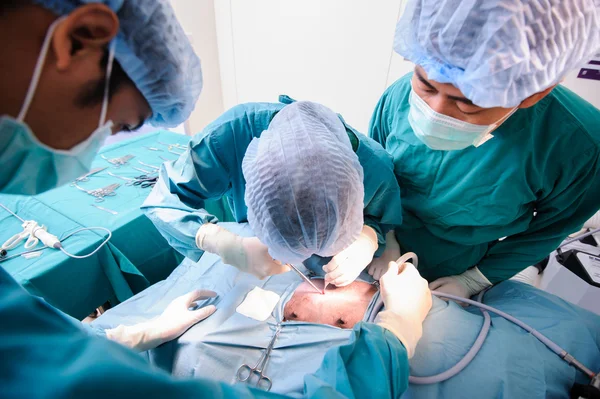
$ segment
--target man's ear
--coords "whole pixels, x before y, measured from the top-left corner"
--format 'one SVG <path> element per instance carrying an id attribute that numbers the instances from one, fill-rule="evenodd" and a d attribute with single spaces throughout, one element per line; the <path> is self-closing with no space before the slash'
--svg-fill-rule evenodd
<path id="1" fill-rule="evenodd" d="M 52 44 L 57 60 L 57 69 L 62 72 L 69 67 L 75 55 L 88 50 L 96 50 L 104 47 L 117 35 L 119 28 L 119 21 L 117 15 L 107 6 L 103 4 L 95 3 L 81 6 L 77 8 L 66 17 L 59 25 L 56 29 L 53 39 Z"/>
<path id="2" fill-rule="evenodd" d="M 541 92 L 535 94 L 529 97 L 522 102 L 519 106 L 519 108 L 527 108 L 531 107 L 536 104 L 548 95 L 558 84 L 557 82 L 557 84 L 552 86 Z"/>

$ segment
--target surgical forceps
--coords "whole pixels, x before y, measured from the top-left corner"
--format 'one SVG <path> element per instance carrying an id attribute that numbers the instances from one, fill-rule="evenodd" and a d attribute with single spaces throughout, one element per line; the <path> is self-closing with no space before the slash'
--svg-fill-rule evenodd
<path id="1" fill-rule="evenodd" d="M 281 326 L 279 323 L 271 340 L 256 365 L 252 367 L 247 364 L 242 364 L 237 371 L 236 376 L 237 381 L 242 382 L 249 382 L 252 376 L 255 375 L 259 378 L 255 386 L 266 391 L 270 390 L 272 386 L 272 380 L 264 374 L 269 358 L 279 334 L 281 330 Z"/>
<path id="2" fill-rule="evenodd" d="M 136 156 L 129 154 L 118 158 L 107 158 L 106 156 L 102 155 L 101 154 L 101 158 L 107 161 L 112 164 L 115 168 L 119 168 L 124 165 L 128 164 L 128 162 Z"/>
<path id="3" fill-rule="evenodd" d="M 103 202 L 105 197 L 115 196 L 116 194 L 114 191 L 122 185 L 115 183 L 102 188 L 91 190 L 87 190 L 74 183 L 74 186 L 78 189 L 96 198 L 95 202 Z"/>
<path id="4" fill-rule="evenodd" d="M 89 177 L 103 171 L 108 168 L 104 167 L 99 167 L 101 168 L 97 168 L 93 169 L 89 172 L 75 179 L 71 184 L 73 187 L 76 183 L 81 182 L 86 182 L 90 180 Z"/>

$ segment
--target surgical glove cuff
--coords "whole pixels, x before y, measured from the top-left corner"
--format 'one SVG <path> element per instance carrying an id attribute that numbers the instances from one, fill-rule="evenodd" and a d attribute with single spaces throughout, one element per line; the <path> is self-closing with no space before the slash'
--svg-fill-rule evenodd
<path id="1" fill-rule="evenodd" d="M 243 238 L 217 225 L 208 223 L 201 226 L 196 235 L 196 244 L 199 249 L 207 252 L 216 254 L 221 257 L 224 263 L 236 267 L 242 271 L 246 271 L 247 265 L 245 250 L 243 246 Z"/>
<path id="2" fill-rule="evenodd" d="M 397 314 L 389 310 L 384 310 L 378 314 L 375 320 L 376 324 L 392 332 L 402 343 L 406 349 L 408 358 L 412 358 L 414 355 L 416 347 L 422 335 L 422 322 L 414 318 L 406 317 Z"/>
<path id="3" fill-rule="evenodd" d="M 379 246 L 377 234 L 375 230 L 371 227 L 367 225 L 363 225 L 363 228 L 360 235 L 359 239 L 366 240 L 364 241 L 369 243 L 372 249 L 372 253 L 374 254 L 377 250 Z"/>
<path id="4" fill-rule="evenodd" d="M 211 223 L 204 223 L 198 230 L 195 238 L 196 246 L 200 249 L 207 252 L 212 253 L 216 253 L 219 240 L 221 234 L 223 229 L 219 226 L 215 224 Z"/>
<path id="5" fill-rule="evenodd" d="M 477 266 L 474 267 L 455 277 L 459 282 L 467 288 L 469 294 L 467 297 L 477 294 L 488 287 L 492 286 L 492 284 L 480 271 Z"/>
<path id="6" fill-rule="evenodd" d="M 155 348 L 163 343 L 161 338 L 155 331 L 151 323 L 145 322 L 130 326 L 119 325 L 119 326 L 113 329 L 105 330 L 106 337 L 111 340 L 117 342 L 134 350 L 140 352 Z"/>

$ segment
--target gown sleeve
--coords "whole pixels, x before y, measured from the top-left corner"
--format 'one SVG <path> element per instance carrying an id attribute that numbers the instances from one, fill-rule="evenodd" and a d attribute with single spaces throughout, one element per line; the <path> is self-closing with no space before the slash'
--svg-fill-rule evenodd
<path id="1" fill-rule="evenodd" d="M 568 162 L 566 167 L 555 181 L 552 191 L 536 203 L 535 207 L 536 213 L 527 230 L 522 233 L 511 236 L 491 246 L 478 266 L 480 270 L 490 282 L 495 283 L 508 279 L 527 267 L 535 264 L 540 261 L 555 249 L 570 234 L 578 230 L 600 208 L 600 155 L 597 148 L 591 148 L 584 153 L 576 155 Z"/>
<path id="2" fill-rule="evenodd" d="M 251 128 L 249 120 L 242 105 L 225 113 L 191 141 L 188 150 L 175 161 L 167 162 L 162 165 L 156 185 L 142 206 L 142 210 L 172 247 L 185 256 L 195 261 L 199 260 L 204 251 L 197 248 L 195 241 L 196 233 L 203 223 L 217 223 L 217 218 L 205 210 L 205 201 L 213 199 L 219 199 L 230 189 L 233 179 L 232 173 L 236 171 L 235 163 L 241 163 L 241 160 L 235 159 L 237 152 L 232 150 L 233 146 L 248 146 Z"/>

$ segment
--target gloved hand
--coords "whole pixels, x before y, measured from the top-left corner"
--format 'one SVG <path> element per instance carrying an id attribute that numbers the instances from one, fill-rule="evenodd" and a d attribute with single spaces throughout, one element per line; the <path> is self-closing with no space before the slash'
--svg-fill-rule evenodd
<path id="1" fill-rule="evenodd" d="M 481 273 L 477 267 L 474 267 L 459 275 L 444 277 L 438 279 L 429 284 L 430 289 L 465 298 L 469 298 L 486 288 L 492 286 L 492 283 Z"/>
<path id="2" fill-rule="evenodd" d="M 198 248 L 207 252 L 216 254 L 221 257 L 223 262 L 237 268 L 241 271 L 253 274 L 260 279 L 273 275 L 287 272 L 291 269 L 280 262 L 273 259 L 268 252 L 268 247 L 261 243 L 259 239 L 255 237 L 242 237 L 214 224 L 208 223 L 201 226 L 196 235 L 196 244 Z"/>
<path id="3" fill-rule="evenodd" d="M 400 247 L 395 237 L 394 230 L 388 232 L 386 236 L 386 249 L 379 258 L 374 258 L 368 267 L 367 272 L 372 276 L 374 280 L 378 280 L 385 274 L 389 267 L 389 263 L 394 261 L 398 259 L 401 255 Z"/>
<path id="4" fill-rule="evenodd" d="M 178 337 L 195 324 L 205 319 L 215 312 L 216 308 L 213 304 L 196 310 L 189 310 L 195 301 L 217 296 L 215 292 L 208 290 L 196 290 L 175 299 L 171 302 L 160 316 L 145 322 L 130 326 L 126 326 L 120 325 L 113 329 L 109 329 L 105 331 L 107 338 L 140 352 L 152 349 L 164 343 L 172 340 Z"/>
<path id="5" fill-rule="evenodd" d="M 374 254 L 378 247 L 377 233 L 371 227 L 364 225 L 360 236 L 349 246 L 332 258 L 330 262 L 322 268 L 326 274 L 324 279 L 326 284 L 332 284 L 336 286 L 341 287 L 348 285 L 353 282 L 368 265 L 372 261 Z"/>
<path id="6" fill-rule="evenodd" d="M 386 309 L 379 313 L 375 320 L 376 324 L 391 331 L 403 344 L 407 351 L 408 358 L 412 358 L 418 342 L 422 335 L 422 324 L 432 305 L 432 298 L 426 280 L 422 278 L 415 267 L 410 263 L 405 263 L 399 267 L 397 263 L 390 261 L 388 271 L 380 278 L 380 292 Z"/>

